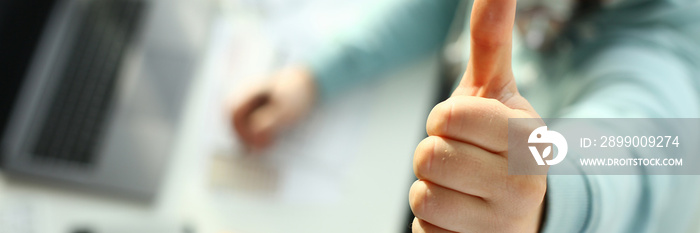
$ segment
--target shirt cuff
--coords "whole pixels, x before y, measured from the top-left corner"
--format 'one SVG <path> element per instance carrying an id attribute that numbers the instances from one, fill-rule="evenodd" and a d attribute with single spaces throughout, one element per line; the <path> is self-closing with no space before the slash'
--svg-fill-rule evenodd
<path id="1" fill-rule="evenodd" d="M 548 177 L 548 183 L 546 213 L 546 217 L 541 232 L 549 233 L 564 232 L 584 232 L 591 214 L 591 193 L 587 176 L 583 175 L 555 175 Z"/>
<path id="2" fill-rule="evenodd" d="M 340 56 L 340 52 L 336 49 L 326 48 L 313 55 L 314 56 L 307 60 L 310 69 L 317 86 L 317 90 L 319 94 L 319 99 L 323 102 L 338 94 L 348 82 L 349 77 L 347 77 L 351 71 L 347 70 L 343 64 L 343 56 Z"/>

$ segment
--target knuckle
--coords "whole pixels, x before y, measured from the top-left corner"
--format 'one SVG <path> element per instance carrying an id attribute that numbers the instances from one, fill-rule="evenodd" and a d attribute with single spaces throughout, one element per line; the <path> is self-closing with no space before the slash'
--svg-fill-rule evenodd
<path id="1" fill-rule="evenodd" d="M 465 127 L 466 120 L 489 116 L 488 115 L 492 106 L 491 100 L 481 98 L 477 98 L 469 96 L 454 96 L 440 103 L 433 108 L 428 118 L 427 129 L 429 135 L 440 136 L 458 136 L 450 133 L 458 134 L 463 131 L 462 128 Z"/>
<path id="2" fill-rule="evenodd" d="M 413 163 L 415 176 L 421 179 L 429 178 L 430 174 L 433 160 L 434 160 L 437 142 L 437 137 L 427 137 L 420 142 L 417 147 L 414 154 L 414 161 Z"/>
<path id="3" fill-rule="evenodd" d="M 510 186 L 514 194 L 519 196 L 524 199 L 530 200 L 537 199 L 541 199 L 544 195 L 546 191 L 546 178 L 539 176 L 524 176 L 517 178 L 519 179 L 510 182 L 511 184 Z"/>
<path id="4" fill-rule="evenodd" d="M 426 130 L 429 135 L 444 135 L 450 127 L 450 123 L 452 116 L 453 103 L 449 99 L 436 105 L 430 112 L 426 126 Z"/>
<path id="5" fill-rule="evenodd" d="M 423 232 L 424 232 L 420 223 L 418 219 L 419 218 L 414 218 L 411 226 L 412 232 L 416 233 Z"/>
<path id="6" fill-rule="evenodd" d="M 418 180 L 411 186 L 409 194 L 409 202 L 411 209 L 416 217 L 421 218 L 425 218 L 428 212 L 427 208 L 429 199 L 427 192 L 427 187 L 423 181 Z"/>
<path id="7" fill-rule="evenodd" d="M 470 104 L 462 104 L 463 107 L 459 109 L 459 112 L 467 117 L 472 118 L 490 118 L 495 115 L 499 113 L 499 108 L 502 104 L 498 100 L 494 99 L 486 98 L 480 98 L 478 99 L 464 100 L 464 102 L 468 102 Z"/>

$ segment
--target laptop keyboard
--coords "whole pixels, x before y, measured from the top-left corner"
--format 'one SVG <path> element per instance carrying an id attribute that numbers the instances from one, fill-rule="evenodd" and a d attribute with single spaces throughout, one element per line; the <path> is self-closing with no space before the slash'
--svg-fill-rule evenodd
<path id="1" fill-rule="evenodd" d="M 138 0 L 95 0 L 84 2 L 84 12 L 76 24 L 75 39 L 68 42 L 72 44 L 72 49 L 67 55 L 64 69 L 50 78 L 57 79 L 54 95 L 44 99 L 50 102 L 46 115 L 38 131 L 38 136 L 32 151 L 33 159 L 49 162 L 70 163 L 80 165 L 91 165 L 95 160 L 98 144 L 103 135 L 115 93 L 115 86 L 126 49 L 132 40 L 140 20 L 145 2 Z"/>

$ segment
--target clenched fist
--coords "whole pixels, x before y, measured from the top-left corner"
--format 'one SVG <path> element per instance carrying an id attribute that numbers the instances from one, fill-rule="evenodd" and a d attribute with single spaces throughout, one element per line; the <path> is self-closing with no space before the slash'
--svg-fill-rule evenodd
<path id="1" fill-rule="evenodd" d="M 305 67 L 290 67 L 277 72 L 270 81 L 255 88 L 249 88 L 248 92 L 241 96 L 241 100 L 230 107 L 232 125 L 246 147 L 252 151 L 261 151 L 270 145 L 278 134 L 286 128 L 295 124 L 311 111 L 317 96 L 316 85 L 310 71 Z"/>
<path id="2" fill-rule="evenodd" d="M 508 175 L 508 118 L 540 118 L 527 100 L 520 95 L 516 86 L 511 68 L 511 54 L 512 34 L 516 5 L 516 0 L 475 0 L 471 17 L 471 52 L 467 70 L 459 86 L 450 98 L 434 107 L 428 118 L 426 128 L 429 136 L 418 145 L 414 157 L 414 171 L 419 180 L 412 185 L 409 196 L 410 204 L 416 218 L 412 226 L 413 232 L 538 232 L 546 186 L 546 175 Z M 521 126 L 531 130 L 538 126 Z"/>

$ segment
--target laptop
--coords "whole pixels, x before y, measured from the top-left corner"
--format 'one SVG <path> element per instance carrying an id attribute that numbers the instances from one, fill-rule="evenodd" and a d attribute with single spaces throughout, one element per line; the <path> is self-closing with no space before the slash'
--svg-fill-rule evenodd
<path id="1" fill-rule="evenodd" d="M 198 64 L 204 50 L 210 13 L 210 1 L 164 0 L 44 0 L 35 1 L 5 0 L 0 11 L 0 36 L 6 43 L 3 49 L 7 52 L 3 61 L 15 61 L 0 69 L 3 78 L 2 111 L 2 171 L 7 175 L 20 178 L 31 178 L 93 190 L 148 200 L 156 195 L 167 166 L 186 100 Z"/>

